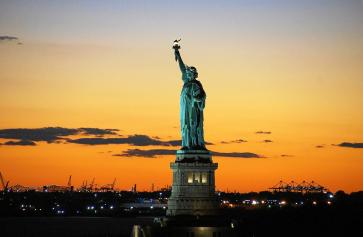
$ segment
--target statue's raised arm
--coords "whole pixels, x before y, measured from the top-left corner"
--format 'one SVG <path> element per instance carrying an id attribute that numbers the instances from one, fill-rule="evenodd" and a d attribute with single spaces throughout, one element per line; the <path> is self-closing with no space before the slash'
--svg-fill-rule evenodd
<path id="1" fill-rule="evenodd" d="M 175 40 L 173 46 L 174 51 L 175 55 L 175 60 L 178 61 L 180 69 L 182 73 L 183 86 L 180 97 L 180 125 L 182 137 L 182 146 L 181 150 L 206 150 L 204 138 L 203 121 L 203 111 L 205 106 L 206 94 L 200 81 L 197 80 L 198 76 L 197 69 L 193 66 L 189 66 L 185 65 L 182 59 L 179 51 L 180 47 L 178 42 L 181 40 Z"/>
<path id="2" fill-rule="evenodd" d="M 175 56 L 175 60 L 178 61 L 180 69 L 182 73 L 182 74 L 186 73 L 186 67 L 182 59 L 179 51 L 180 47 L 179 43 L 177 43 L 181 40 L 179 39 L 180 40 L 175 40 L 173 46 Z"/>

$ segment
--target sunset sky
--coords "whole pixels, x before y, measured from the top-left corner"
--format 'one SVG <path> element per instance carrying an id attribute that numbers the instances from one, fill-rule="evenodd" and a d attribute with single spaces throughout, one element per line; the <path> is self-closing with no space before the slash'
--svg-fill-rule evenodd
<path id="1" fill-rule="evenodd" d="M 281 180 L 299 182 L 312 180 L 334 191 L 342 189 L 348 192 L 363 190 L 363 0 L 303 0 L 177 1 L 74 1 L 4 0 L 0 5 L 0 170 L 10 185 L 39 186 L 50 184 L 66 185 L 68 176 L 72 174 L 73 184 L 77 187 L 85 180 L 95 178 L 98 185 L 109 183 L 117 177 L 116 188 L 129 189 L 135 182 L 140 190 L 172 184 L 169 164 L 176 158 L 172 155 L 157 155 L 180 148 L 176 143 L 180 140 L 179 117 L 179 98 L 182 85 L 181 76 L 171 48 L 174 39 L 181 38 L 181 53 L 185 63 L 196 67 L 207 95 L 205 112 L 205 139 L 212 144 L 207 148 L 217 153 L 212 159 L 220 165 L 216 173 L 216 189 L 245 192 L 266 190 Z"/>

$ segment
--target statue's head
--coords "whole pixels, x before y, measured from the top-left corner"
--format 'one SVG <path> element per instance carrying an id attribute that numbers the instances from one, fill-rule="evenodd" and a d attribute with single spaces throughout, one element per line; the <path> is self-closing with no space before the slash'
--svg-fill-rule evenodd
<path id="1" fill-rule="evenodd" d="M 198 78 L 198 74 L 197 69 L 193 66 L 187 66 L 186 71 L 188 78 L 190 78 L 190 80 L 194 80 L 194 79 Z"/>

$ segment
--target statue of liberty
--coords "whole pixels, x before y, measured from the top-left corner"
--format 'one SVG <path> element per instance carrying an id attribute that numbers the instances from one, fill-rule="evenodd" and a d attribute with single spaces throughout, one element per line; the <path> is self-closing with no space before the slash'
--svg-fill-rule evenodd
<path id="1" fill-rule="evenodd" d="M 206 94 L 204 90 L 200 81 L 196 80 L 198 77 L 198 73 L 196 68 L 192 66 L 188 66 L 184 64 L 179 51 L 180 47 L 179 43 L 180 39 L 174 41 L 173 47 L 176 61 L 178 61 L 179 65 L 182 75 L 182 79 L 184 83 L 181 93 L 180 100 L 180 117 L 182 140 L 182 146 L 181 150 L 206 150 L 204 139 L 203 122 L 203 111 L 205 106 Z"/>

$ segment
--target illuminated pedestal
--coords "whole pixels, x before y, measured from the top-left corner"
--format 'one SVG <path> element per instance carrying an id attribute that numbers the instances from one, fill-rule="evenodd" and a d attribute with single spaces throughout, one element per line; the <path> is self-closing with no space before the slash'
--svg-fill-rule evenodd
<path id="1" fill-rule="evenodd" d="M 235 237 L 239 236 L 235 224 L 227 217 L 222 215 L 218 215 L 219 205 L 218 199 L 215 193 L 215 171 L 218 167 L 218 163 L 213 163 L 210 152 L 205 150 L 179 150 L 177 153 L 176 161 L 170 164 L 173 174 L 173 182 L 171 195 L 168 201 L 167 217 L 159 217 L 154 219 L 153 225 L 147 226 L 135 226 L 133 234 L 130 236 L 136 237 L 138 236 L 157 237 Z"/>
<path id="2" fill-rule="evenodd" d="M 195 216 L 216 215 L 218 208 L 218 201 L 215 192 L 215 171 L 218 167 L 218 163 L 213 163 L 210 152 L 205 150 L 190 150 L 186 151 L 180 149 L 177 153 L 176 161 L 170 164 L 173 174 L 173 179 L 172 192 L 168 202 L 167 216 L 191 215 Z"/>

